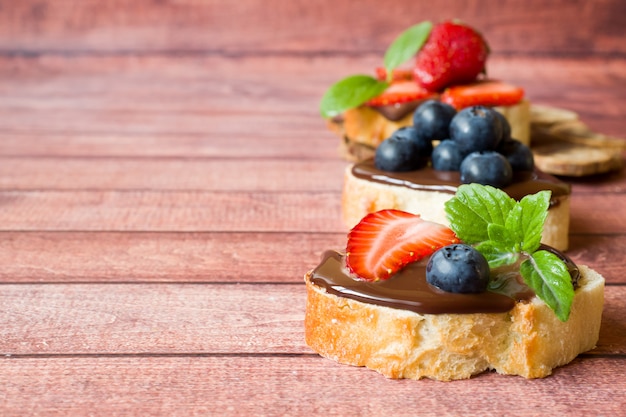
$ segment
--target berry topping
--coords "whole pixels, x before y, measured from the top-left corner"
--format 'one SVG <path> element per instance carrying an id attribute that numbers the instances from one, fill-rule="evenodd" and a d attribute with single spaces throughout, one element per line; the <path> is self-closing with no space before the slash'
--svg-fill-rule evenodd
<path id="1" fill-rule="evenodd" d="M 411 80 L 410 81 L 404 80 L 394 82 L 381 94 L 367 101 L 366 104 L 374 107 L 405 103 L 417 100 L 421 100 L 432 96 L 432 93 L 421 87 Z"/>
<path id="2" fill-rule="evenodd" d="M 534 168 L 534 158 L 531 149 L 526 145 L 515 139 L 509 139 L 502 142 L 498 148 L 497 151 L 505 157 L 509 162 L 514 172 L 515 171 L 532 171 Z"/>
<path id="3" fill-rule="evenodd" d="M 391 81 L 414 80 L 413 75 L 413 71 L 410 69 L 403 69 L 397 68 L 392 70 L 392 76 Z M 381 81 L 387 81 L 387 69 L 383 67 L 378 67 L 375 69 L 376 73 L 376 78 Z"/>
<path id="4" fill-rule="evenodd" d="M 433 146 L 431 141 L 420 134 L 418 130 L 413 127 L 407 126 L 396 130 L 390 137 L 386 139 L 377 147 L 374 162 L 376 167 L 381 170 L 393 172 L 398 172 L 409 171 L 419 169 L 426 165 L 433 150 Z"/>
<path id="5" fill-rule="evenodd" d="M 443 140 L 449 138 L 449 126 L 450 122 L 456 113 L 456 110 L 451 106 L 436 100 L 427 100 L 415 110 L 413 117 L 413 125 L 425 136 L 433 140 Z"/>
<path id="6" fill-rule="evenodd" d="M 524 96 L 524 90 L 519 87 L 499 81 L 493 81 L 480 81 L 470 84 L 453 86 L 448 88 L 442 93 L 441 100 L 458 109 L 476 105 L 493 106 L 507 106 L 516 104 L 521 101 Z"/>
<path id="7" fill-rule="evenodd" d="M 496 149 L 502 139 L 503 128 L 500 119 L 496 114 L 496 111 L 488 107 L 482 106 L 474 106 L 463 109 L 454 116 L 449 126 L 451 139 L 457 142 L 461 151 L 467 153 L 476 151 L 491 150 Z"/>
<path id="8" fill-rule="evenodd" d="M 495 111 L 495 114 L 500 121 L 500 122 L 502 129 L 502 141 L 500 145 L 505 141 L 511 139 L 511 127 L 509 122 L 503 114 L 498 111 Z"/>
<path id="9" fill-rule="evenodd" d="M 498 188 L 502 188 L 508 185 L 512 182 L 513 172 L 511 165 L 505 157 L 496 151 L 480 151 L 471 153 L 462 161 L 460 168 L 460 172 L 461 182 L 465 184 L 474 183 L 485 185 L 490 185 Z"/>
<path id="10" fill-rule="evenodd" d="M 479 74 L 485 70 L 485 65 L 489 50 L 487 43 L 480 34 L 468 26 L 454 21 L 446 21 L 434 26 L 426 42 L 416 56 L 416 62 L 414 72 L 416 81 L 423 87 L 431 91 L 440 91 L 453 84 L 473 82 Z"/>
<path id="11" fill-rule="evenodd" d="M 490 276 L 490 270 L 489 265 L 485 257 L 478 251 L 471 246 L 464 244 L 453 244 L 445 247 L 438 250 L 433 254 L 428 263 L 426 269 L 426 279 L 429 284 L 433 285 L 446 292 L 461 293 L 478 293 L 486 291 Z"/>
<path id="12" fill-rule="evenodd" d="M 461 152 L 456 142 L 449 140 L 444 140 L 437 146 L 433 150 L 431 157 L 432 168 L 435 170 L 444 171 L 459 171 L 462 162 L 465 157 L 465 153 Z"/>
<path id="13" fill-rule="evenodd" d="M 346 264 L 349 270 L 365 281 L 386 280 L 409 263 L 417 261 L 431 254 L 440 248 L 459 241 L 455 234 L 447 227 L 440 224 L 423 220 L 417 215 L 397 210 L 388 209 L 368 214 L 349 232 L 346 253 Z"/>

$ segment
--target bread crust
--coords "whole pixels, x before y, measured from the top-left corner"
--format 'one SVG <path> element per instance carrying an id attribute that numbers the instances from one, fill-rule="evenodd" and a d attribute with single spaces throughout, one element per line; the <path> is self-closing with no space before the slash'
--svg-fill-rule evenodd
<path id="1" fill-rule="evenodd" d="M 562 323 L 547 305 L 536 297 L 529 302 L 518 302 L 510 312 L 502 313 L 447 314 L 423 314 L 366 303 L 330 294 L 310 281 L 310 271 L 305 277 L 307 296 L 305 323 L 305 339 L 307 344 L 320 355 L 343 364 L 370 368 L 389 378 L 431 379 L 447 381 L 467 378 L 487 370 L 494 370 L 501 374 L 519 375 L 526 378 L 540 378 L 550 375 L 554 368 L 567 364 L 579 354 L 594 348 L 598 340 L 603 306 L 604 277 L 585 266 L 579 266 L 581 274 L 580 285 L 576 291 L 569 320 Z"/>
<path id="2" fill-rule="evenodd" d="M 384 209 L 396 209 L 420 215 L 423 219 L 443 224 L 449 225 L 445 212 L 444 203 L 454 196 L 450 193 L 410 189 L 406 187 L 384 184 L 357 178 L 352 173 L 352 166 L 348 166 L 345 171 L 341 205 L 343 222 L 349 228 L 354 227 L 366 214 Z M 569 243 L 570 195 L 560 198 L 558 205 L 551 207 L 544 225 L 542 242 L 561 251 L 567 250 Z"/>

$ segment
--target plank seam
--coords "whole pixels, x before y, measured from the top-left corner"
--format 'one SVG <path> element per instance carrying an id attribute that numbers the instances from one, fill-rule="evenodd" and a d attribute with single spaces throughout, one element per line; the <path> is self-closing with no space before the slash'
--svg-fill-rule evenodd
<path id="1" fill-rule="evenodd" d="M 114 50 L 74 49 L 50 49 L 46 50 L 32 49 L 2 49 L 0 53 L 1 58 L 18 58 L 35 59 L 45 56 L 54 56 L 67 58 L 94 57 L 136 56 L 145 58 L 150 57 L 173 57 L 177 58 L 194 57 L 218 57 L 232 59 L 240 59 L 260 57 L 301 58 L 326 58 L 341 57 L 360 58 L 374 55 L 378 57 L 386 51 L 382 49 L 345 50 L 337 49 L 315 50 L 262 50 L 256 49 L 252 50 L 204 49 L 160 49 L 148 50 L 136 49 Z M 613 59 L 618 60 L 626 57 L 626 53 L 619 51 L 595 51 L 565 52 L 556 50 L 531 52 L 511 50 L 512 51 L 498 51 L 497 56 L 503 58 L 513 57 L 518 58 L 585 59 Z"/>
<path id="2" fill-rule="evenodd" d="M 297 353 L 275 352 L 270 353 L 248 352 L 234 352 L 230 353 L 226 352 L 201 352 L 161 353 L 139 352 L 135 353 L 129 352 L 124 353 L 46 353 L 2 354 L 5 360 L 18 359 L 45 359 L 82 358 L 191 358 L 196 357 L 200 358 L 207 357 L 223 358 L 232 357 L 247 357 L 258 358 L 273 357 L 286 358 L 309 357 L 321 357 L 316 353 Z"/>
<path id="3" fill-rule="evenodd" d="M 168 353 L 164 352 L 160 353 L 140 352 L 122 352 L 120 353 L 32 353 L 16 354 L 6 353 L 2 355 L 5 360 L 36 359 L 52 359 L 75 358 L 191 358 L 195 357 L 200 358 L 226 358 L 230 357 L 273 358 L 313 358 L 315 357 L 322 358 L 318 353 L 297 353 L 275 352 L 268 353 L 256 352 L 190 352 Z M 599 354 L 589 353 L 581 353 L 576 357 L 583 359 L 601 359 L 622 360 L 626 360 L 626 353 L 603 353 Z"/>

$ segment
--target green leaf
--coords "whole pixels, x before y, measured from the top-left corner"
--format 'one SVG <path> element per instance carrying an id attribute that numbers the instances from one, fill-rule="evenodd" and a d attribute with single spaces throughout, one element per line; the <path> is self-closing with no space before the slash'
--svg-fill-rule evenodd
<path id="1" fill-rule="evenodd" d="M 512 236 L 512 237 L 516 242 L 516 246 L 518 251 L 522 248 L 520 243 L 523 241 L 522 218 L 523 216 L 522 207 L 518 202 L 510 211 L 505 221 L 505 226 L 506 228 Z"/>
<path id="2" fill-rule="evenodd" d="M 486 259 L 491 269 L 493 269 L 502 266 L 515 264 L 519 258 L 519 253 L 511 250 L 507 247 L 501 245 L 495 241 L 488 241 L 477 244 L 476 248 Z"/>
<path id="3" fill-rule="evenodd" d="M 388 81 L 391 80 L 392 71 L 412 57 L 419 51 L 428 38 L 433 26 L 431 22 L 426 21 L 410 27 L 399 35 L 396 38 L 388 48 L 384 57 L 384 63 L 388 76 Z"/>
<path id="4" fill-rule="evenodd" d="M 511 231 L 504 226 L 496 223 L 489 224 L 487 229 L 489 238 L 491 240 L 499 243 L 501 247 L 512 251 L 516 251 L 516 243 L 517 243 L 515 231 Z"/>
<path id="5" fill-rule="evenodd" d="M 455 196 L 444 205 L 451 228 L 461 240 L 476 247 L 486 258 L 491 269 L 517 264 L 521 255 L 528 257 L 521 265 L 519 270 L 527 286 L 552 309 L 560 320 L 564 321 L 568 319 L 574 294 L 571 278 L 566 265 L 557 255 L 540 249 L 543 225 L 547 217 L 550 199 L 550 191 L 543 191 L 524 197 L 519 203 L 509 197 L 504 191 L 479 184 L 465 184 L 458 188 Z M 497 282 L 502 273 L 511 273 L 509 266 L 508 272 L 495 273 L 493 279 Z"/>
<path id="6" fill-rule="evenodd" d="M 522 210 L 521 220 L 519 226 L 521 233 L 522 250 L 532 253 L 538 249 L 540 245 L 543 231 L 543 226 L 548 214 L 548 210 L 550 202 L 551 191 L 544 190 L 532 195 L 526 196 L 518 203 Z"/>
<path id="7" fill-rule="evenodd" d="M 349 109 L 357 107 L 368 100 L 381 94 L 390 84 L 367 75 L 354 75 L 345 78 L 332 85 L 326 92 L 322 98 L 320 105 L 320 112 L 323 118 L 331 118 L 340 114 Z"/>
<path id="8" fill-rule="evenodd" d="M 525 282 L 530 288 L 534 290 L 535 294 L 550 307 L 561 321 L 567 321 L 568 320 L 574 296 L 574 290 L 571 282 L 571 278 L 566 266 L 563 261 L 554 254 L 548 251 L 542 250 L 532 254 L 530 258 L 523 262 L 520 269 L 521 274 Z"/>
<path id="9" fill-rule="evenodd" d="M 450 227 L 463 242 L 473 244 L 489 240 L 488 229 L 489 224 L 505 225 L 505 220 L 516 202 L 503 191 L 490 186 L 485 186 L 477 184 L 465 184 L 458 187 L 455 197 L 445 203 L 445 208 Z"/>

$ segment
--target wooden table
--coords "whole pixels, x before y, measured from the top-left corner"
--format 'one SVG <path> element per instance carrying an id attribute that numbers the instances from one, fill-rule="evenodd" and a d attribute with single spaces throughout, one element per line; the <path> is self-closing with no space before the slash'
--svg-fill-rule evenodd
<path id="1" fill-rule="evenodd" d="M 624 3 L 619 0 L 568 2 L 511 1 L 487 10 L 478 2 L 446 1 L 435 7 L 410 1 L 362 2 L 195 1 L 0 0 L 0 353 L 0 416 L 53 415 L 328 415 L 572 415 L 617 416 L 626 413 L 626 178 L 623 172 L 573 180 L 570 257 L 603 273 L 607 282 L 603 323 L 598 347 L 540 381 L 487 373 L 463 382 L 388 380 L 370 370 L 339 365 L 317 355 L 303 343 L 304 276 L 326 248 L 342 249 L 346 231 L 339 219 L 342 172 L 346 164 L 337 154 L 338 141 L 326 128 L 316 109 L 324 90 L 339 78 L 379 66 L 384 49 L 398 32 L 419 20 L 460 17 L 482 29 L 492 47 L 489 74 L 524 86 L 531 101 L 570 108 L 596 130 L 626 138 L 626 60 Z"/>

